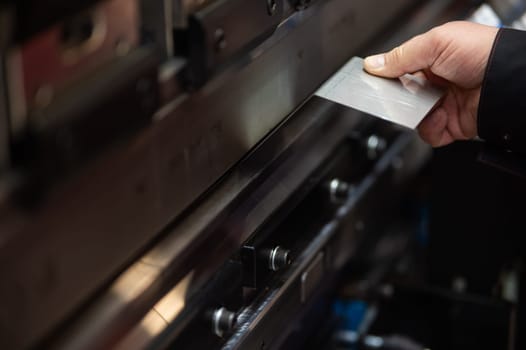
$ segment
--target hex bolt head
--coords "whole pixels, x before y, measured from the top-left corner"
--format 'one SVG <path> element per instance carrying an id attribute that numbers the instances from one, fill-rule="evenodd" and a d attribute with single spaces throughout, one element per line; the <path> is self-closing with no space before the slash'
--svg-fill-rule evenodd
<path id="1" fill-rule="evenodd" d="M 212 329 L 213 333 L 219 337 L 223 337 L 224 334 L 230 332 L 234 329 L 236 321 L 235 317 L 235 313 L 230 311 L 223 307 L 222 307 L 213 311 L 211 314 Z"/>
<path id="2" fill-rule="evenodd" d="M 290 255 L 290 251 L 282 248 L 279 246 L 277 246 L 270 251 L 268 257 L 268 266 L 270 270 L 274 271 L 278 271 L 283 268 L 291 264 L 292 260 Z"/>

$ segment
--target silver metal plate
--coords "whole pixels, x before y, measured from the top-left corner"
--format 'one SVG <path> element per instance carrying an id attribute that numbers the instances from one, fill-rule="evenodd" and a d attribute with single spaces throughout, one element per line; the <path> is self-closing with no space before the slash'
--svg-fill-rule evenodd
<path id="1" fill-rule="evenodd" d="M 363 68 L 363 59 L 354 57 L 327 81 L 315 94 L 321 97 L 375 116 L 413 129 L 417 127 L 420 122 L 437 104 L 443 96 L 444 92 L 430 84 L 426 80 L 413 75 L 407 74 L 397 79 L 390 79 L 378 77 L 367 73 Z"/>

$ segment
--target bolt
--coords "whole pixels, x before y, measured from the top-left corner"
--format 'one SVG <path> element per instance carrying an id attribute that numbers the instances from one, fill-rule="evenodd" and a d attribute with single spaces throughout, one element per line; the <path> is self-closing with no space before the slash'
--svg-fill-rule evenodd
<path id="1" fill-rule="evenodd" d="M 336 178 L 330 181 L 329 186 L 329 190 L 331 201 L 334 203 L 338 203 L 342 201 L 346 200 L 352 187 L 347 183 Z"/>
<path id="2" fill-rule="evenodd" d="M 268 255 L 268 266 L 270 270 L 274 271 L 278 271 L 282 268 L 291 264 L 292 260 L 290 256 L 290 251 L 284 249 L 278 246 L 272 249 Z"/>
<path id="3" fill-rule="evenodd" d="M 212 331 L 219 337 L 223 337 L 224 334 L 230 332 L 234 329 L 236 320 L 235 319 L 235 313 L 232 312 L 223 307 L 214 310 L 211 315 L 212 327 Z"/>
<path id="4" fill-rule="evenodd" d="M 368 137 L 366 141 L 367 154 L 370 159 L 374 159 L 378 157 L 379 153 L 381 153 L 386 147 L 386 141 L 382 138 L 378 137 L 378 136 L 373 134 Z"/>
<path id="5" fill-rule="evenodd" d="M 218 52 L 223 50 L 227 47 L 227 43 L 224 30 L 221 28 L 217 28 L 214 33 L 215 41 L 215 48 Z"/>
<path id="6" fill-rule="evenodd" d="M 271 16 L 275 13 L 277 8 L 277 4 L 276 0 L 267 0 L 267 10 L 269 15 Z"/>

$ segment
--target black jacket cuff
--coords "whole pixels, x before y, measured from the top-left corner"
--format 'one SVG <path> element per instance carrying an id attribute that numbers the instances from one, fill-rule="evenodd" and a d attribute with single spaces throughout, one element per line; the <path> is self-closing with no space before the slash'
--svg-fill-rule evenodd
<path id="1" fill-rule="evenodd" d="M 495 41 L 489 60 L 484 80 L 482 86 L 478 112 L 478 136 L 488 143 L 503 149 L 526 154 L 526 32 L 512 29 L 500 29 Z"/>

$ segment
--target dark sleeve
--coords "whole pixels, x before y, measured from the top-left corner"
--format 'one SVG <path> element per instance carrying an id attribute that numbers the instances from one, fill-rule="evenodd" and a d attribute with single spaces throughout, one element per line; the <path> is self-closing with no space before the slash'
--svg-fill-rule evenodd
<path id="1" fill-rule="evenodd" d="M 498 33 L 491 53 L 482 87 L 478 113 L 478 129 L 479 137 L 491 145 L 506 150 L 526 154 L 526 32 L 510 29 L 500 29 Z"/>

